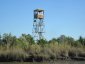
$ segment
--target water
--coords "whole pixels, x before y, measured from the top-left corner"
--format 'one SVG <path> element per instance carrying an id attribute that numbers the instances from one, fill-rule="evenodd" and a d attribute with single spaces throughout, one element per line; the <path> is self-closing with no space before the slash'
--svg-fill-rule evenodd
<path id="1" fill-rule="evenodd" d="M 85 61 L 57 61 L 55 62 L 0 62 L 0 64 L 85 64 Z"/>

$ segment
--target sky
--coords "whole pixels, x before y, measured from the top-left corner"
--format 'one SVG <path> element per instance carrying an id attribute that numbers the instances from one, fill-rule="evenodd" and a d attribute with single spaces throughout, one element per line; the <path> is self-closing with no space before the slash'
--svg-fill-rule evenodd
<path id="1" fill-rule="evenodd" d="M 23 33 L 27 34 L 31 34 L 32 36 L 33 22 L 33 10 L 38 9 L 36 8 L 43 9 L 45 12 L 45 19 L 44 17 L 45 25 L 45 33 L 44 35 L 46 39 L 51 39 L 55 37 L 55 38 L 60 36 L 61 35 L 71 36 L 72 37 L 76 39 L 80 37 L 78 36 L 82 36 L 85 37 L 85 0 L 0 0 L 0 34 L 6 33 L 10 33 L 14 35 L 19 36 Z"/>

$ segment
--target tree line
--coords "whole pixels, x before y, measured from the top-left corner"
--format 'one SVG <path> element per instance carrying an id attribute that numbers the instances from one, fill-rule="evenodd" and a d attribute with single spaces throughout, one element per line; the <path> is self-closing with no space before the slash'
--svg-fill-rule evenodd
<path id="1" fill-rule="evenodd" d="M 81 36 L 80 35 L 79 39 L 75 40 L 74 38 L 68 36 L 62 35 L 61 36 L 57 38 L 53 38 L 50 40 L 49 41 L 45 39 L 38 40 L 36 43 L 33 38 L 30 34 L 23 34 L 19 37 L 15 37 L 17 36 L 10 34 L 12 33 L 7 34 L 7 33 L 2 34 L 4 35 L 0 35 L 0 61 L 38 61 L 51 60 L 64 59 L 62 58 L 66 59 L 70 59 L 78 57 L 83 57 L 80 59 L 84 59 L 85 57 L 85 38 Z"/>

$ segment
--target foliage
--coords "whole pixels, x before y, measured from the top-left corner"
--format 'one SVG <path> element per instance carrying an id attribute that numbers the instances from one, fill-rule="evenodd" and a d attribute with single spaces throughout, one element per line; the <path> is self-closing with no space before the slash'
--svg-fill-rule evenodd
<path id="1" fill-rule="evenodd" d="M 38 39 L 37 44 L 44 46 L 43 45 L 47 44 L 47 41 L 44 39 L 40 39 L 42 40 L 39 40 Z"/>
<path id="2" fill-rule="evenodd" d="M 61 35 L 60 37 L 56 38 L 54 38 L 48 41 L 45 39 L 38 40 L 35 44 L 35 42 L 33 38 L 30 34 L 23 34 L 19 37 L 13 36 L 10 32 L 9 34 L 5 33 L 6 34 L 0 35 L 0 61 L 4 61 L 2 60 L 6 61 L 7 59 L 7 61 L 11 59 L 11 61 L 26 61 L 35 59 L 35 60 L 37 59 L 38 60 L 42 59 L 40 60 L 53 60 L 63 57 L 67 58 L 70 57 L 70 58 L 73 57 L 84 57 L 85 55 L 85 38 L 81 37 L 77 40 L 73 39 L 75 38 L 64 36 L 66 35 Z"/>

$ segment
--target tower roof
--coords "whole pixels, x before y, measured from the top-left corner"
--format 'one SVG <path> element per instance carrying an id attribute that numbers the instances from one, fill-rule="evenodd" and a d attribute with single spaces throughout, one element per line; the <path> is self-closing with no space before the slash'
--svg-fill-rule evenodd
<path id="1" fill-rule="evenodd" d="M 36 9 L 33 11 L 36 11 L 41 12 L 45 10 L 40 9 Z"/>

